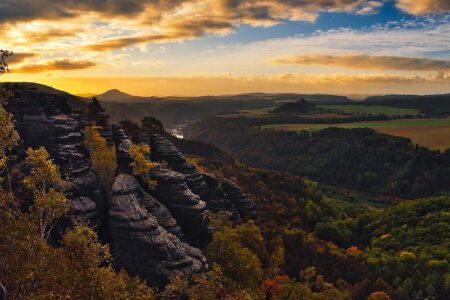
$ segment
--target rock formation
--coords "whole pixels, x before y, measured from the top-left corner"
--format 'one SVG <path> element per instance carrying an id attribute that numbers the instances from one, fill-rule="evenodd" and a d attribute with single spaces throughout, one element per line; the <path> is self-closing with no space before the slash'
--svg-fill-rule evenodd
<path id="1" fill-rule="evenodd" d="M 88 152 L 84 145 L 84 130 L 86 123 L 81 114 L 74 112 L 70 102 L 76 103 L 75 97 L 68 94 L 60 94 L 42 91 L 34 88 L 28 88 L 26 86 L 19 89 L 13 89 L 13 95 L 8 101 L 7 110 L 14 115 L 17 130 L 21 138 L 21 146 L 18 151 L 21 156 L 27 148 L 45 147 L 60 169 L 62 177 L 69 179 L 66 189 L 66 194 L 70 204 L 70 214 L 77 218 L 92 222 L 97 225 L 101 225 L 105 207 L 106 198 L 98 177 L 92 169 Z"/>
<path id="2" fill-rule="evenodd" d="M 253 202 L 248 199 L 246 195 L 242 192 L 239 186 L 234 182 L 228 179 L 224 179 L 222 183 L 223 189 L 226 195 L 227 199 L 229 199 L 238 210 L 242 218 L 248 217 L 254 219 L 256 218 L 257 212 L 256 207 Z"/>
<path id="3" fill-rule="evenodd" d="M 177 221 L 183 232 L 185 238 L 188 243 L 197 247 L 203 247 L 208 244 L 211 239 L 212 231 L 209 225 L 209 216 L 207 211 L 205 202 L 201 201 L 199 196 L 193 193 L 187 186 L 185 177 L 181 174 L 176 172 L 164 169 L 155 169 L 150 172 L 152 179 L 157 181 L 158 184 L 154 193 L 155 198 L 168 208 L 172 215 Z"/>
<path id="4" fill-rule="evenodd" d="M 194 274 L 204 272 L 208 268 L 201 251 L 193 246 L 201 248 L 207 245 L 212 237 L 207 206 L 212 212 L 231 211 L 233 222 L 238 223 L 245 217 L 254 217 L 256 213 L 255 207 L 235 183 L 227 180 L 221 182 L 211 174 L 202 175 L 193 164 L 188 163 L 185 158 L 172 143 L 160 135 L 140 136 L 140 142 L 150 143 L 152 150 L 152 161 L 166 161 L 173 171 L 159 168 L 151 171 L 150 175 L 158 184 L 155 191 L 148 194 L 131 174 L 129 149 L 131 143 L 119 123 L 102 130 L 102 134 L 116 146 L 118 170 L 113 187 L 113 196 L 108 200 L 106 193 L 92 167 L 89 154 L 84 144 L 84 131 L 87 124 L 85 113 L 81 109 L 87 105 L 77 97 L 43 86 L 32 84 L 15 84 L 6 109 L 13 114 L 21 140 L 18 150 L 18 164 L 25 157 L 24 153 L 27 148 L 45 147 L 60 169 L 63 178 L 67 178 L 66 193 L 70 206 L 69 214 L 73 217 L 87 221 L 96 226 L 104 242 L 110 242 L 114 265 L 125 268 L 131 275 L 139 275 L 153 285 L 160 285 L 166 282 L 167 276 Z"/>
<path id="5" fill-rule="evenodd" d="M 109 204 L 109 225 L 111 240 L 111 252 L 114 258 L 114 266 L 125 268 L 131 275 L 139 275 L 153 285 L 162 285 L 167 282 L 167 277 L 173 275 L 180 276 L 201 273 L 207 269 L 206 261 L 200 250 L 180 241 L 176 236 L 170 233 L 159 224 L 158 219 L 167 224 L 161 217 L 156 218 L 147 212 L 141 205 L 149 200 L 147 196 L 142 190 L 134 177 L 124 174 L 116 177 L 113 187 L 113 196 Z"/>
<path id="6" fill-rule="evenodd" d="M 183 155 L 169 140 L 162 136 L 157 134 L 152 134 L 150 140 L 152 151 L 152 160 L 161 161 L 166 161 L 169 168 L 182 174 L 185 176 L 187 185 L 192 192 L 200 196 L 201 199 L 206 202 L 209 209 L 215 213 L 225 210 L 232 213 L 232 221 L 236 223 L 240 223 L 243 217 L 256 218 L 256 207 L 246 196 L 241 190 L 239 186 L 227 179 L 225 184 L 228 190 L 224 191 L 221 186 L 222 185 L 212 174 L 206 174 L 202 175 L 193 164 L 187 162 Z"/>
<path id="7" fill-rule="evenodd" d="M 208 187 L 208 193 L 206 199 L 208 209 L 215 213 L 218 213 L 222 211 L 227 211 L 231 213 L 231 220 L 234 224 L 238 224 L 242 222 L 242 220 L 239 212 L 233 204 L 230 199 L 227 199 L 227 196 L 221 187 L 218 179 L 212 174 L 207 173 L 203 175 Z"/>
<path id="8" fill-rule="evenodd" d="M 129 149 L 132 143 L 125 134 L 123 129 L 121 125 L 117 123 L 112 125 L 113 138 L 116 150 L 117 158 L 118 171 L 125 173 L 131 173 L 130 164 L 132 160 L 129 154 Z"/>
<path id="9" fill-rule="evenodd" d="M 187 185 L 192 192 L 198 195 L 203 199 L 206 197 L 207 191 L 207 186 L 201 174 L 193 164 L 187 162 L 183 155 L 171 142 L 161 135 L 153 134 L 150 140 L 150 144 L 152 151 L 152 160 L 157 161 L 167 161 L 169 168 L 184 175 L 185 176 Z"/>

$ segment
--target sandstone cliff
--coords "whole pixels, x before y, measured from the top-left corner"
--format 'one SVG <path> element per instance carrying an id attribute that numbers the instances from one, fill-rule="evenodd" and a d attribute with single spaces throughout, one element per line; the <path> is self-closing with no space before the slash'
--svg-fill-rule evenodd
<path id="1" fill-rule="evenodd" d="M 209 225 L 210 212 L 231 211 L 233 222 L 238 223 L 245 218 L 254 218 L 257 214 L 254 206 L 236 184 L 225 180 L 221 181 L 209 174 L 201 174 L 194 165 L 187 162 L 185 158 L 174 145 L 161 135 L 153 134 L 142 136 L 141 141 L 152 146 L 152 160 L 160 162 L 166 161 L 169 169 L 159 168 L 152 170 L 150 174 L 158 183 L 156 190 L 150 192 L 131 175 L 129 149 L 131 142 L 117 123 L 101 130 L 108 142 L 116 147 L 118 168 L 112 191 L 114 195 L 109 199 L 91 163 L 89 153 L 84 144 L 84 131 L 87 124 L 85 114 L 86 102 L 74 96 L 47 87 L 34 84 L 14 84 L 12 88 L 13 94 L 5 108 L 14 115 L 21 141 L 18 151 L 18 165 L 24 158 L 24 152 L 29 147 L 45 147 L 60 169 L 62 177 L 67 180 L 66 194 L 70 207 L 69 215 L 95 225 L 104 242 L 111 243 L 111 251 L 115 267 L 126 269 L 131 275 L 138 275 L 145 279 L 152 285 L 161 285 L 165 283 L 168 276 L 196 274 L 207 270 L 207 263 L 200 249 L 208 244 L 212 237 L 212 231 Z"/>

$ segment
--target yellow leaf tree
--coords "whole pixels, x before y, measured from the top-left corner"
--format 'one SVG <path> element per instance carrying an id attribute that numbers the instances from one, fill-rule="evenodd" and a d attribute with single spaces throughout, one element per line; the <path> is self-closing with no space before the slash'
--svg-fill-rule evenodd
<path id="1" fill-rule="evenodd" d="M 132 168 L 133 175 L 140 176 L 143 181 L 147 183 L 149 190 L 153 190 L 157 187 L 157 182 L 150 177 L 149 172 L 157 166 L 157 164 L 150 161 L 149 156 L 150 158 L 151 149 L 148 145 L 144 144 L 138 145 L 131 145 L 129 151 L 130 155 L 133 160 L 130 164 Z"/>
<path id="2" fill-rule="evenodd" d="M 110 197 L 112 193 L 112 184 L 113 184 L 117 167 L 116 152 L 114 147 L 108 147 L 106 140 L 102 137 L 98 131 L 101 127 L 92 125 L 86 128 L 85 139 L 85 143 L 90 153 L 92 163 L 98 173 L 99 177 L 105 188 Z"/>
<path id="3" fill-rule="evenodd" d="M 9 193 L 12 193 L 10 176 L 8 166 L 8 156 L 9 152 L 13 150 L 18 144 L 19 136 L 17 132 L 14 127 L 13 116 L 5 110 L 4 105 L 7 99 L 10 95 L 10 91 L 1 86 L 0 89 L 0 191 L 1 189 L 1 184 L 3 180 L 2 175 L 5 173 L 8 181 Z M 12 55 L 12 52 L 1 50 L 0 55 L 0 75 L 4 73 L 9 68 L 6 62 L 6 58 Z"/>
<path id="4" fill-rule="evenodd" d="M 64 182 L 61 178 L 58 166 L 54 164 L 45 148 L 42 147 L 36 150 L 28 149 L 26 161 L 30 165 L 32 169 L 29 175 L 24 178 L 24 186 L 33 193 L 34 202 L 31 208 L 31 213 L 38 227 L 39 234 L 43 239 L 47 239 L 58 218 L 68 211 L 68 207 L 66 199 L 64 195 Z"/>

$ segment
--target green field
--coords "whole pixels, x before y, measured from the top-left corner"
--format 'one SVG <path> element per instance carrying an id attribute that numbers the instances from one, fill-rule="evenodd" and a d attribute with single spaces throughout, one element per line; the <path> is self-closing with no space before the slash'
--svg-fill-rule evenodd
<path id="1" fill-rule="evenodd" d="M 387 106 L 374 105 L 372 106 L 366 106 L 361 104 L 359 105 L 318 105 L 317 108 L 339 112 L 342 112 L 352 114 L 363 114 L 378 115 L 383 114 L 389 116 L 419 115 L 420 111 L 416 109 L 404 108 L 399 108 Z"/>
<path id="2" fill-rule="evenodd" d="M 332 124 L 275 124 L 260 126 L 264 129 L 285 130 L 293 131 L 306 130 L 311 132 L 320 130 L 328 127 L 351 128 L 371 128 L 380 133 L 410 138 L 413 143 L 428 147 L 432 149 L 444 150 L 450 148 L 450 118 L 445 119 L 408 119 L 384 121 L 358 122 L 354 123 Z"/>
<path id="3" fill-rule="evenodd" d="M 231 118 L 242 116 L 243 117 L 255 117 L 266 116 L 269 112 L 269 110 L 273 110 L 279 106 L 274 106 L 272 107 L 265 107 L 267 108 L 252 109 L 238 110 L 235 112 L 237 113 L 217 115 L 220 117 L 224 117 Z"/>

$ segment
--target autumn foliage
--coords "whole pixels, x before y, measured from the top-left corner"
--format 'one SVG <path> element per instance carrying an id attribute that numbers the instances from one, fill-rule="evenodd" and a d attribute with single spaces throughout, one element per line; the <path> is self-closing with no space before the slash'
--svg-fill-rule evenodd
<path id="1" fill-rule="evenodd" d="M 117 168 L 116 151 L 114 146 L 109 147 L 105 139 L 100 135 L 99 130 L 101 127 L 93 125 L 86 128 L 85 139 L 85 143 L 89 151 L 91 158 L 92 163 L 96 170 L 102 183 L 110 196 L 112 192 L 112 185 L 114 181 L 115 176 L 115 172 Z"/>

